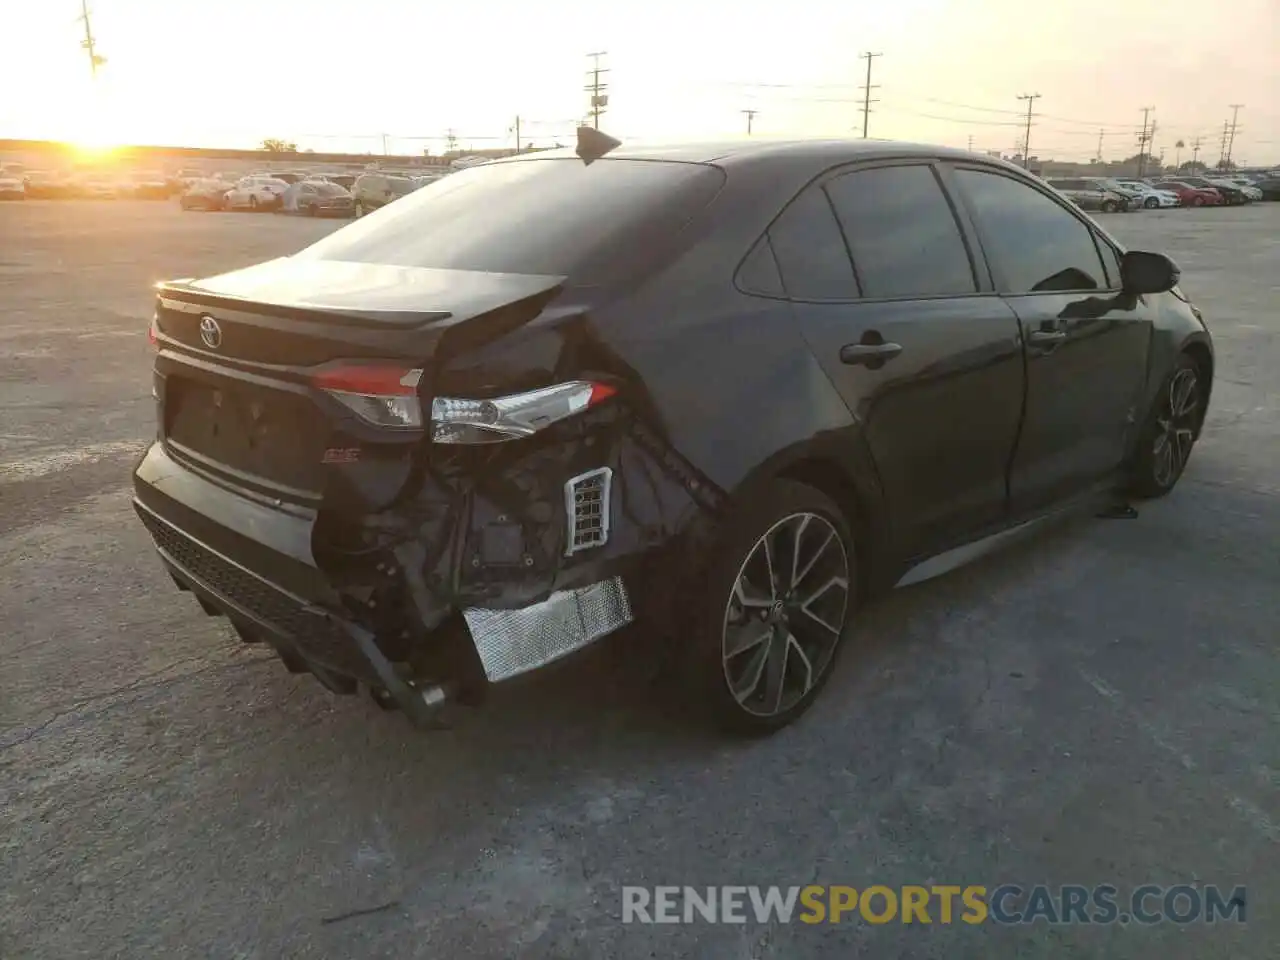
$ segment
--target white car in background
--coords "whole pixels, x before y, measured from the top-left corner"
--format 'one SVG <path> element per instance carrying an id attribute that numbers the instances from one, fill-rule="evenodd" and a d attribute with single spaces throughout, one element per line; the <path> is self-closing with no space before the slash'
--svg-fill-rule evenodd
<path id="1" fill-rule="evenodd" d="M 1140 196 L 1142 207 L 1148 209 L 1178 207 L 1181 202 L 1177 194 L 1167 190 L 1161 190 L 1144 181 L 1126 178 L 1117 178 L 1113 181 L 1121 187 Z"/>
<path id="2" fill-rule="evenodd" d="M 259 175 L 252 175 L 241 178 L 224 196 L 224 210 L 246 209 L 256 211 L 276 210 L 282 206 L 284 194 L 289 187 L 288 183 L 277 178 Z"/>
<path id="3" fill-rule="evenodd" d="M 26 194 L 24 181 L 20 179 L 9 177 L 0 178 L 0 201 L 5 200 L 25 200 Z"/>

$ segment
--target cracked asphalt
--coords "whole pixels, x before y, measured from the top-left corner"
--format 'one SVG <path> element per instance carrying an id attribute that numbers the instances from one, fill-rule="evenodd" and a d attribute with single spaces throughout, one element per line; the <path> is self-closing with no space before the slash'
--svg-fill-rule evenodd
<path id="1" fill-rule="evenodd" d="M 1280 393 L 1280 204 L 1111 216 L 1102 222 L 1128 245 L 1171 252 L 1216 336 L 1219 370 L 1206 432 L 1177 491 L 1133 520 L 1077 520 L 958 573 L 898 592 L 869 611 L 822 699 L 801 723 L 764 742 L 725 742 L 700 733 L 618 657 L 598 656 L 499 692 L 483 710 L 457 713 L 452 730 L 422 734 L 363 698 L 338 698 L 236 638 L 170 585 L 128 503 L 128 470 L 154 431 L 146 334 L 152 281 L 221 271 L 295 250 L 337 225 L 275 216 L 182 214 L 170 203 L 32 203 L 0 205 L 0 739 L 0 958 L 615 957 L 763 958 L 906 957 L 1274 958 L 1280 939 Z M 1211 884 L 1248 886 L 1247 923 L 1080 926 L 777 924 L 623 925 L 622 885 L 803 884 L 835 884 Z"/>

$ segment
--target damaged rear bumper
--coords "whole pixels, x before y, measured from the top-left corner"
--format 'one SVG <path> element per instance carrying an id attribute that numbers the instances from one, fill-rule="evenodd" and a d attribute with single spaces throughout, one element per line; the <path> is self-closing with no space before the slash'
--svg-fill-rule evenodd
<path id="1" fill-rule="evenodd" d="M 337 573 L 317 558 L 317 512 L 304 507 L 252 498 L 194 470 L 157 442 L 142 458 L 134 471 L 134 505 L 175 582 L 196 595 L 206 612 L 226 615 L 244 640 L 268 642 L 292 671 L 309 671 L 334 692 L 351 693 L 363 684 L 381 705 L 400 707 L 413 722 L 430 725 L 439 707 L 459 684 L 501 681 L 554 662 L 633 621 L 647 577 L 639 575 L 639 549 L 602 551 L 599 561 L 574 558 L 569 576 L 561 568 L 573 554 L 574 492 L 592 494 L 579 475 L 563 485 L 569 547 L 551 570 L 522 562 L 515 589 L 505 590 L 488 578 L 461 596 L 434 589 L 443 560 L 426 539 L 403 539 L 369 556 L 368 572 L 396 584 L 397 591 L 368 594 L 367 607 L 373 607 L 373 596 L 388 597 L 373 621 L 364 607 L 353 607 L 350 572 Z M 471 533 L 445 551 L 455 584 L 487 571 L 474 559 L 490 552 L 469 542 L 486 533 L 468 522 L 456 526 Z M 419 669 L 417 655 L 462 637 L 474 669 L 459 677 L 450 669 Z M 601 506 L 609 523 L 608 485 Z"/>

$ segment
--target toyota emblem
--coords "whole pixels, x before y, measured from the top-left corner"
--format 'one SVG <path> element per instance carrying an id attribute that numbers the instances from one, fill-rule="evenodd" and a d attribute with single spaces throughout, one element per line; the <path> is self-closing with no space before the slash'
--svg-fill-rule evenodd
<path id="1" fill-rule="evenodd" d="M 199 329 L 202 342 L 211 349 L 216 349 L 220 347 L 222 340 L 222 331 L 216 320 L 211 316 L 206 315 L 201 318 Z"/>

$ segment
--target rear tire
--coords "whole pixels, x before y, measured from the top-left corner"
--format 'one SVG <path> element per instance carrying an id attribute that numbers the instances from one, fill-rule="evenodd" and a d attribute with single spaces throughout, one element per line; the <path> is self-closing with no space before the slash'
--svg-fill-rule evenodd
<path id="1" fill-rule="evenodd" d="M 1155 197 L 1147 197 L 1142 205 L 1147 209 L 1156 209 L 1159 205 L 1159 200 Z"/>
<path id="2" fill-rule="evenodd" d="M 1194 359 L 1184 352 L 1178 358 L 1155 398 L 1141 432 L 1128 486 L 1128 492 L 1137 498 L 1152 499 L 1165 496 L 1172 490 L 1184 472 L 1199 434 L 1204 410 L 1204 391 L 1207 385 L 1201 382 L 1202 371 Z"/>
<path id="3" fill-rule="evenodd" d="M 1117 207 L 1116 203 L 1110 200 L 1102 201 L 1101 208 L 1102 213 L 1112 213 L 1116 211 Z"/>
<path id="4" fill-rule="evenodd" d="M 692 636 L 686 636 L 689 674 L 697 704 L 706 708 L 714 725 L 728 732 L 753 736 L 771 733 L 795 721 L 811 706 L 832 673 L 840 647 L 848 635 L 856 603 L 857 568 L 854 540 L 844 514 L 829 496 L 809 486 L 790 481 L 772 481 L 760 489 L 725 521 L 716 549 L 694 601 Z"/>
<path id="5" fill-rule="evenodd" d="M 353 207 L 355 217 L 359 218 L 364 216 L 366 211 L 362 202 L 356 201 Z"/>
<path id="6" fill-rule="evenodd" d="M 1204 198 L 1199 196 L 1194 196 L 1190 202 L 1190 206 L 1199 207 L 1204 205 Z"/>

